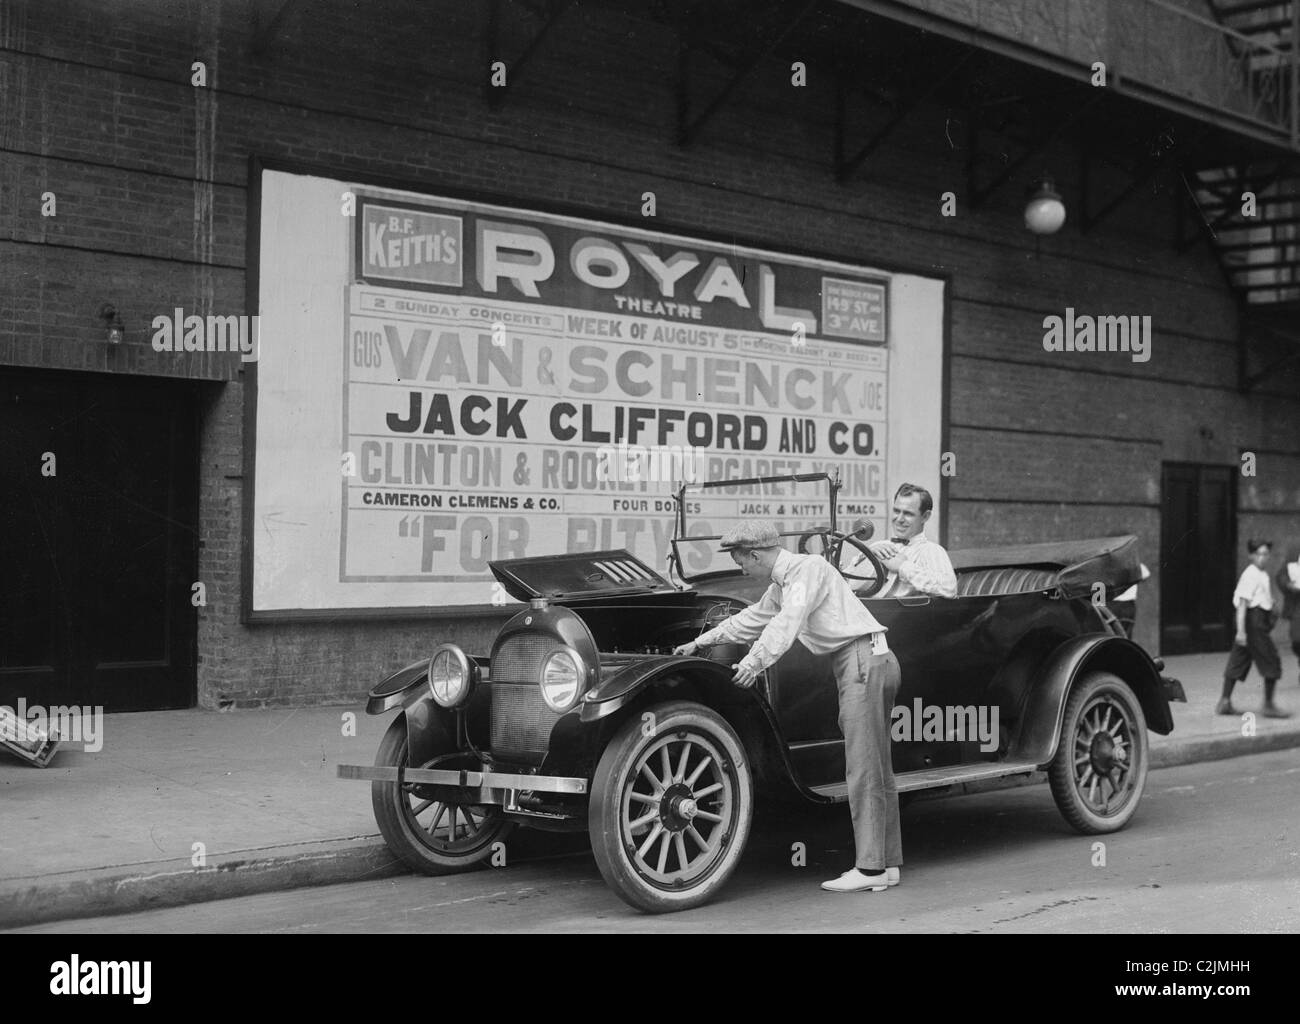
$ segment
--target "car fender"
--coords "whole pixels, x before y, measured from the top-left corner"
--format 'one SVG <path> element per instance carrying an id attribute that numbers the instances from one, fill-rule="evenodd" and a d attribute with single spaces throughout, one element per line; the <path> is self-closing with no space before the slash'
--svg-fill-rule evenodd
<path id="1" fill-rule="evenodd" d="M 414 767 L 425 764 L 437 756 L 457 749 L 455 712 L 449 711 L 436 704 L 427 692 L 407 706 L 404 713 L 408 742 L 408 763 Z"/>
<path id="2" fill-rule="evenodd" d="M 392 673 L 377 684 L 369 691 L 366 709 L 368 715 L 378 715 L 400 706 L 404 707 L 417 699 L 423 691 L 422 684 L 427 682 L 430 659 L 425 658 L 408 665 Z"/>
<path id="3" fill-rule="evenodd" d="M 730 667 L 719 662 L 691 656 L 665 656 L 631 664 L 603 680 L 585 696 L 581 712 L 581 719 L 584 723 L 598 721 L 616 713 L 634 701 L 641 692 L 671 677 L 682 677 L 702 685 L 725 702 L 733 703 L 740 693 L 731 681 L 734 673 Z"/>
<path id="4" fill-rule="evenodd" d="M 647 691 L 669 680 L 695 685 L 707 699 L 706 703 L 725 718 L 736 729 L 749 756 L 759 784 L 766 792 L 821 803 L 833 802 L 804 786 L 798 781 L 776 718 L 761 689 L 741 689 L 732 682 L 734 671 L 729 660 L 714 660 L 695 657 L 667 656 L 629 666 L 601 682 L 582 705 L 581 719 L 584 723 L 613 720 Z"/>
<path id="5" fill-rule="evenodd" d="M 1086 671 L 1104 670 L 1115 674 L 1132 688 L 1142 708 L 1149 730 L 1164 735 L 1173 730 L 1172 716 L 1157 667 L 1142 648 L 1128 639 L 1111 635 L 1091 634 L 1072 638 L 1054 650 L 1040 669 L 1028 697 L 1015 739 L 1010 745 L 1008 759 L 1047 765 L 1056 754 L 1067 697 L 1073 684 Z"/>
<path id="6" fill-rule="evenodd" d="M 430 659 L 426 658 L 406 666 L 389 675 L 369 692 L 366 710 L 368 714 L 378 715 L 399 707 L 403 709 L 408 741 L 409 763 L 413 765 L 423 764 L 441 754 L 458 748 L 456 712 L 443 708 L 434 701 L 427 684 Z M 485 729 L 490 705 L 490 683 L 483 681 L 478 685 L 467 710 L 473 735 Z M 486 659 L 473 658 L 482 670 Z"/>

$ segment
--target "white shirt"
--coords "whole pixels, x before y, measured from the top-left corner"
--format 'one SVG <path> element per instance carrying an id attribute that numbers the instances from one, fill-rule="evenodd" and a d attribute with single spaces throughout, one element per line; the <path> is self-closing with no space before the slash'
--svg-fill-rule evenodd
<path id="1" fill-rule="evenodd" d="M 921 593 L 947 598 L 957 597 L 955 572 L 944 548 L 937 543 L 929 540 L 923 532 L 912 537 L 900 550 L 903 561 L 898 573 L 888 572 L 884 585 L 875 597 L 903 597 Z M 853 567 L 866 559 L 860 555 L 858 561 L 847 567 L 846 571 L 853 572 Z"/>
<path id="2" fill-rule="evenodd" d="M 1252 563 L 1247 566 L 1240 577 L 1233 595 L 1232 603 L 1234 608 L 1240 600 L 1245 600 L 1248 608 L 1261 608 L 1265 610 L 1272 610 L 1273 602 L 1270 581 L 1267 573 Z"/>
<path id="3" fill-rule="evenodd" d="M 820 555 L 799 555 L 783 550 L 778 555 L 772 572 L 772 583 L 759 601 L 729 618 L 697 639 L 701 647 L 719 643 L 756 641 L 739 665 L 756 673 L 774 664 L 798 638 L 813 654 L 828 654 L 861 636 L 886 630 L 866 609 L 836 568 Z"/>

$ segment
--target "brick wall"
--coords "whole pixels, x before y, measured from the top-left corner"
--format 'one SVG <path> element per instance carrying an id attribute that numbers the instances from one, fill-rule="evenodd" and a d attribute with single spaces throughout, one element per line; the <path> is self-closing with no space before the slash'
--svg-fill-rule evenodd
<path id="1" fill-rule="evenodd" d="M 674 147 L 673 44 L 665 28 L 627 10 L 588 5 L 566 12 L 498 109 L 484 102 L 484 5 L 402 0 L 296 2 L 265 52 L 250 49 L 260 3 L 187 0 L 7 0 L 0 19 L 0 363 L 195 377 L 214 381 L 202 408 L 200 578 L 207 583 L 208 605 L 199 611 L 199 697 L 204 706 L 355 699 L 382 672 L 421 655 L 441 631 L 479 648 L 491 636 L 495 620 L 303 622 L 245 626 L 239 620 L 244 383 L 237 363 L 214 356 L 159 357 L 148 346 L 148 317 L 170 307 L 244 313 L 249 155 L 310 162 L 337 174 L 394 178 L 431 191 L 482 191 L 624 219 L 637 216 L 643 191 L 656 191 L 660 227 L 737 237 L 951 275 L 950 441 L 959 472 L 950 482 L 949 537 L 954 546 L 1135 531 L 1156 579 L 1141 592 L 1139 639 L 1156 648 L 1161 462 L 1181 460 L 1236 464 L 1241 449 L 1270 451 L 1253 486 L 1242 486 L 1242 529 L 1300 538 L 1294 438 L 1300 425 L 1300 371 L 1280 370 L 1249 397 L 1236 393 L 1235 307 L 1208 250 L 1177 253 L 1171 244 L 1176 179 L 1159 178 L 1088 236 L 1071 226 L 1036 246 L 1020 224 L 1026 177 L 1015 177 L 975 213 L 966 204 L 963 113 L 923 104 L 850 181 L 838 185 L 829 171 L 833 108 L 825 69 L 812 64 L 808 89 L 792 89 L 787 66 L 761 64 L 688 149 Z M 1042 350 L 1042 319 L 1069 306 L 1084 314 L 1151 314 L 1155 336 L 1152 360 L 1138 364 L 1119 354 L 1054 354 Z M 1078 152 L 1063 141 L 1033 163 L 1053 170 L 1069 204 L 1077 201 Z M 109 352 L 93 314 L 105 300 L 117 305 L 132 337 L 120 352 Z M 527 45 L 526 19 L 507 3 L 498 58 L 508 62 Z M 698 98 L 716 95 L 726 78 L 706 64 L 698 69 Z M 856 101 L 848 116 L 859 137 L 883 115 Z M 1127 180 L 1120 172 L 1097 171 L 1100 186 L 1118 191 Z M 208 89 L 189 85 L 194 60 L 207 63 Z M 58 218 L 41 218 L 39 195 L 58 195 Z M 958 194 L 958 217 L 939 216 L 944 191 Z"/>

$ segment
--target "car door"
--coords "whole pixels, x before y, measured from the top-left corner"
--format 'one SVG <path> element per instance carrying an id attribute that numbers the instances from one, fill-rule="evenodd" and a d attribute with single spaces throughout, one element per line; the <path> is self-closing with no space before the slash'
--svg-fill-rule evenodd
<path id="1" fill-rule="evenodd" d="M 980 623 L 989 617 L 991 601 L 987 596 L 951 599 L 916 595 L 898 598 L 865 599 L 864 605 L 887 630 L 888 644 L 900 662 L 901 680 L 895 706 L 915 715 L 918 699 L 921 707 L 978 704 L 995 669 L 999 655 L 995 649 L 983 649 L 974 639 L 980 634 Z M 845 775 L 843 736 L 838 723 L 838 695 L 830 656 L 815 656 L 797 641 L 776 666 L 769 684 L 769 698 L 787 744 L 796 777 L 804 786 L 813 787 L 844 781 Z M 963 745 L 946 741 L 927 741 L 909 736 L 893 743 L 893 762 L 896 773 L 960 762 Z"/>

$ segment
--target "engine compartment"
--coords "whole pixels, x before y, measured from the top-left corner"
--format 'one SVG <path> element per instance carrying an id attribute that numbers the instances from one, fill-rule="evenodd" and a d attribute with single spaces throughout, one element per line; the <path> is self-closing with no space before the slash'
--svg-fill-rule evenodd
<path id="1" fill-rule="evenodd" d="M 626 664 L 639 655 L 668 655 L 677 646 L 695 639 L 702 632 L 741 608 L 741 603 L 724 599 L 706 598 L 693 592 L 668 596 L 671 600 L 664 600 L 660 597 L 586 607 L 570 605 L 571 609 L 582 618 L 590 631 L 601 655 L 602 664 Z"/>

